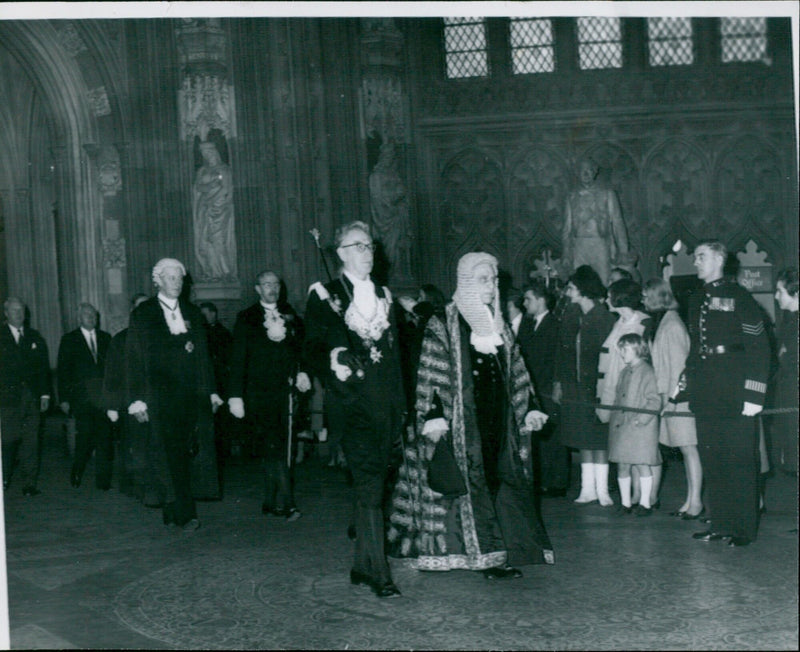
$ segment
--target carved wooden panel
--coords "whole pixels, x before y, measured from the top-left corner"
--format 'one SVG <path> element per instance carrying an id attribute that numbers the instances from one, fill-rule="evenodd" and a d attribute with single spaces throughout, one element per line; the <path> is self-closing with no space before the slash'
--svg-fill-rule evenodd
<path id="1" fill-rule="evenodd" d="M 770 242 L 769 250 L 779 249 L 783 230 L 781 210 L 782 204 L 782 175 L 778 158 L 771 146 L 755 135 L 746 135 L 729 143 L 721 153 L 715 175 L 715 199 L 719 225 L 728 235 L 731 241 L 738 244 L 757 232 Z"/>
<path id="2" fill-rule="evenodd" d="M 441 175 L 441 207 L 440 212 L 448 261 L 456 260 L 460 255 L 477 247 L 494 254 L 505 252 L 505 204 L 500 163 L 481 150 L 469 149 L 455 155 L 444 163 Z"/>
<path id="3" fill-rule="evenodd" d="M 666 252 L 670 248 L 676 237 L 685 237 L 686 233 L 696 240 L 711 237 L 716 229 L 709 213 L 708 165 L 707 160 L 693 143 L 682 139 L 673 138 L 657 146 L 647 159 L 642 176 L 647 208 L 645 223 L 641 226 L 645 231 L 646 244 L 643 257 L 651 260 Z"/>

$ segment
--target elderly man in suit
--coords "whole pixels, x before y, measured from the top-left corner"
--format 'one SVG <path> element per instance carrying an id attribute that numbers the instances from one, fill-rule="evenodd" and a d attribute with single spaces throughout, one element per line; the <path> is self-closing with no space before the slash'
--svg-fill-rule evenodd
<path id="1" fill-rule="evenodd" d="M 165 525 L 173 523 L 187 531 L 197 529 L 200 525 L 192 492 L 192 459 L 204 442 L 198 440 L 207 432 L 213 432 L 211 413 L 223 402 L 214 391 L 214 380 L 202 315 L 197 307 L 180 297 L 186 270 L 179 260 L 164 257 L 153 267 L 152 280 L 158 288 L 158 295 L 143 302 L 131 315 L 126 344 L 126 371 L 128 413 L 141 422 L 150 422 L 149 444 L 150 473 L 164 492 L 163 515 Z"/>
<path id="2" fill-rule="evenodd" d="M 234 327 L 232 360 L 231 364 L 229 409 L 233 416 L 240 419 L 245 418 L 248 427 L 263 454 L 265 471 L 265 495 L 261 513 L 282 516 L 293 522 L 302 514 L 295 506 L 290 469 L 292 457 L 290 404 L 293 385 L 301 392 L 307 392 L 312 387 L 308 375 L 299 368 L 304 332 L 302 322 L 290 304 L 281 298 L 281 279 L 274 271 L 264 271 L 258 275 L 255 288 L 259 301 L 239 313 Z"/>
<path id="3" fill-rule="evenodd" d="M 326 401 L 337 401 L 342 408 L 343 448 L 352 474 L 355 497 L 356 551 L 350 577 L 351 583 L 370 586 L 378 597 L 389 598 L 401 595 L 392 580 L 384 549 L 384 491 L 392 448 L 400 434 L 405 406 L 394 307 L 389 289 L 376 285 L 370 277 L 375 247 L 368 224 L 357 221 L 338 228 L 336 235 L 337 254 L 344 265 L 341 276 L 325 285 L 316 282 L 310 289 L 306 312 L 306 356 L 318 376 L 325 379 Z"/>
<path id="4" fill-rule="evenodd" d="M 88 303 L 81 303 L 78 309 L 79 327 L 65 334 L 61 339 L 58 353 L 57 372 L 60 407 L 63 413 L 75 417 L 76 433 L 75 452 L 70 477 L 70 484 L 76 488 L 80 486 L 85 468 L 94 450 L 96 482 L 97 489 L 110 490 L 113 461 L 113 445 L 109 418 L 105 414 L 102 388 L 105 359 L 111 339 L 110 334 L 97 328 L 98 312 L 94 306 Z"/>
<path id="5" fill-rule="evenodd" d="M 50 397 L 50 372 L 46 342 L 36 330 L 25 325 L 26 305 L 18 298 L 9 296 L 4 303 L 6 325 L 0 329 L 0 420 L 2 428 L 2 462 L 4 489 L 8 488 L 18 453 L 23 495 L 32 496 L 42 493 L 37 487 L 39 456 L 38 433 L 41 414 L 48 409 Z"/>

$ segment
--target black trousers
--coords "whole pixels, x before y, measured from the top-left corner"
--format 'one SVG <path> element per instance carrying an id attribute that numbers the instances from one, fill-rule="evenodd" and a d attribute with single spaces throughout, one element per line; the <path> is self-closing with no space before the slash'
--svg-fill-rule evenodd
<path id="1" fill-rule="evenodd" d="M 569 450 L 561 443 L 557 431 L 558 426 L 559 406 L 549 399 L 542 396 L 543 409 L 550 417 L 542 430 L 533 434 L 534 442 L 534 479 L 537 487 L 553 489 L 565 489 L 569 488 L 570 464 L 571 458 Z"/>
<path id="2" fill-rule="evenodd" d="M 186 409 L 174 410 L 162 417 L 162 436 L 166 459 L 174 493 L 174 501 L 164 505 L 164 522 L 182 526 L 197 516 L 196 507 L 191 488 L 191 469 L 192 459 L 189 453 L 190 442 L 193 437 L 197 420 L 197 406 L 195 402 L 189 403 L 187 400 Z"/>
<path id="3" fill-rule="evenodd" d="M 111 434 L 111 423 L 102 411 L 88 406 L 73 410 L 76 426 L 75 455 L 71 473 L 82 476 L 93 451 L 95 452 L 95 464 L 96 486 L 101 489 L 108 489 L 111 484 L 111 480 L 113 464 L 113 442 Z"/>
<path id="4" fill-rule="evenodd" d="M 5 405 L 0 408 L 0 419 L 2 419 L 2 467 L 4 484 L 10 483 L 15 464 L 18 458 L 20 479 L 23 488 L 36 485 L 38 476 L 39 464 L 39 429 L 41 418 L 39 398 L 34 396 L 26 387 L 18 404 L 12 405 Z"/>
<path id="5" fill-rule="evenodd" d="M 376 410 L 374 405 L 371 411 L 364 406 L 347 410 L 342 445 L 353 479 L 356 538 L 353 570 L 367 575 L 380 585 L 392 579 L 385 554 L 384 489 L 389 467 L 392 439 L 400 426 L 399 418 Z"/>
<path id="6" fill-rule="evenodd" d="M 704 483 L 707 503 L 710 509 L 711 529 L 719 533 L 746 537 L 755 541 L 758 529 L 759 511 L 759 460 L 757 418 L 741 416 L 720 416 L 719 412 L 706 412 L 694 407 L 695 412 L 700 456 L 703 466 Z"/>

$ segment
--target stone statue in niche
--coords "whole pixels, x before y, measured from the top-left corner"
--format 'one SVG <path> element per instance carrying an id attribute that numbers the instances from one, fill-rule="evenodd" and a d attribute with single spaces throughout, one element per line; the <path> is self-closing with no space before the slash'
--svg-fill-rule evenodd
<path id="1" fill-rule="evenodd" d="M 233 182 L 230 167 L 222 161 L 219 151 L 213 142 L 200 142 L 199 148 L 203 158 L 203 165 L 198 169 L 193 188 L 193 209 L 195 244 L 195 251 L 200 273 L 199 281 L 236 281 L 236 247 L 234 227 Z"/>
<path id="2" fill-rule="evenodd" d="M 597 182 L 599 167 L 592 159 L 587 158 L 580 161 L 579 174 L 580 186 L 569 194 L 567 199 L 562 230 L 562 264 L 571 271 L 584 264 L 591 265 L 600 276 L 606 284 L 611 270 L 615 266 L 631 267 L 635 262 L 635 254 L 629 251 L 627 232 L 617 197 L 613 190 L 600 186 Z"/>
<path id="3" fill-rule="evenodd" d="M 396 148 L 393 142 L 384 142 L 381 146 L 378 160 L 369 177 L 371 216 L 377 239 L 381 240 L 387 257 L 395 270 L 402 274 L 408 273 L 410 269 L 410 252 L 412 236 L 409 209 L 405 186 L 399 173 Z"/>

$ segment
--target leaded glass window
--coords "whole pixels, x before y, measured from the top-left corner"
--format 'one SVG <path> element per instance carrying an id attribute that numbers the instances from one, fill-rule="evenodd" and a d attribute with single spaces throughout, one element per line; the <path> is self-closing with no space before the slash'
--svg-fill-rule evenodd
<path id="1" fill-rule="evenodd" d="M 663 17 L 652 17 L 647 19 L 648 33 L 649 62 L 651 66 L 691 65 L 694 58 L 693 50 L 691 18 Z"/>
<path id="2" fill-rule="evenodd" d="M 622 62 L 621 23 L 619 18 L 607 17 L 577 17 L 579 60 L 580 69 L 621 68 Z"/>
<path id="3" fill-rule="evenodd" d="M 509 38 L 511 46 L 512 69 L 514 74 L 553 72 L 555 68 L 554 46 L 552 22 L 550 19 L 525 19 L 511 18 L 509 26 Z"/>
<path id="4" fill-rule="evenodd" d="M 767 60 L 767 31 L 766 18 L 750 17 L 722 17 L 720 21 L 721 41 L 722 52 L 721 57 L 723 62 L 734 62 L 763 61 Z"/>
<path id="5" fill-rule="evenodd" d="M 446 61 L 446 73 L 448 78 L 460 78 L 488 76 L 489 72 L 487 52 L 487 43 L 484 19 L 477 17 L 465 18 L 444 18 L 444 38 Z"/>

